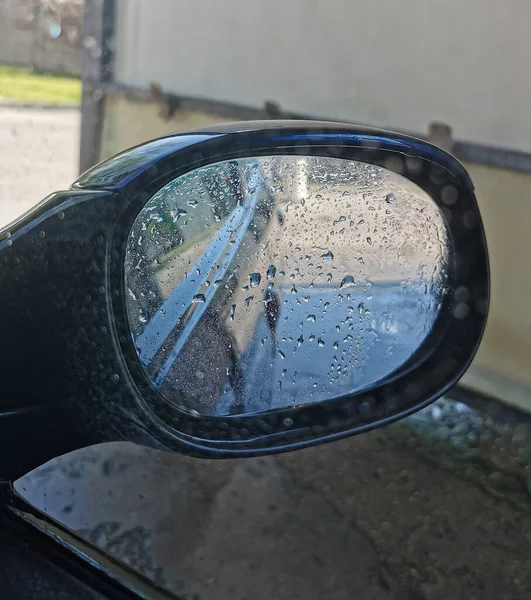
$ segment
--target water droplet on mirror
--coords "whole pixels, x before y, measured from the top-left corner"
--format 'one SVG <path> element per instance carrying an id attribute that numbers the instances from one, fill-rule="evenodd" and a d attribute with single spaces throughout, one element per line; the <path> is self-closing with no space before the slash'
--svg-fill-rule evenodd
<path id="1" fill-rule="evenodd" d="M 235 303 L 230 306 L 230 318 L 232 322 L 234 319 L 236 307 Z"/>
<path id="2" fill-rule="evenodd" d="M 464 319 L 468 316 L 469 312 L 469 308 L 467 304 L 463 302 L 464 303 L 460 303 L 454 308 L 453 313 L 454 317 L 458 319 Z"/>
<path id="3" fill-rule="evenodd" d="M 247 309 L 254 298 L 254 296 L 252 295 L 250 296 L 248 296 L 244 301 L 244 305 L 245 309 Z"/>
<path id="4" fill-rule="evenodd" d="M 270 193 L 273 197 L 277 195 L 278 193 L 283 191 L 283 188 L 281 183 L 273 183 L 270 187 Z"/>
<path id="5" fill-rule="evenodd" d="M 333 254 L 329 249 L 325 254 L 321 255 L 321 259 L 322 258 L 325 260 L 333 260 L 334 256 Z"/>
<path id="6" fill-rule="evenodd" d="M 297 287 L 296 289 L 295 285 L 292 285 L 290 292 L 292 294 L 296 294 L 297 292 Z"/>
<path id="7" fill-rule="evenodd" d="M 187 212 L 185 210 L 178 208 L 173 218 L 173 222 L 177 222 L 180 218 L 186 216 L 187 214 Z"/>
<path id="8" fill-rule="evenodd" d="M 453 205 L 458 199 L 458 193 L 456 188 L 450 185 L 447 185 L 442 189 L 441 194 L 441 198 L 444 204 L 449 205 Z"/>
<path id="9" fill-rule="evenodd" d="M 355 285 L 354 279 L 352 275 L 348 275 L 343 278 L 343 279 L 340 284 L 341 289 L 342 288 L 349 287 Z"/>
<path id="10" fill-rule="evenodd" d="M 192 199 L 187 202 L 187 203 L 190 207 L 195 208 L 198 206 L 199 202 L 199 201 L 195 199 Z"/>
<path id="11" fill-rule="evenodd" d="M 372 246 L 372 240 L 370 236 L 369 235 L 366 239 L 366 240 L 370 246 L 371 244 Z"/>
<path id="12" fill-rule="evenodd" d="M 393 204 L 395 199 L 395 197 L 393 193 L 388 193 L 385 198 L 386 202 L 389 204 Z"/>
<path id="13" fill-rule="evenodd" d="M 316 316 L 313 314 L 309 314 L 307 318 L 307 321 L 312 322 L 316 322 Z"/>
<path id="14" fill-rule="evenodd" d="M 268 280 L 272 280 L 275 277 L 276 273 L 276 268 L 274 265 L 270 265 L 267 270 L 267 272 L 266 276 Z"/>
<path id="15" fill-rule="evenodd" d="M 259 286 L 261 281 L 261 277 L 260 273 L 257 272 L 249 274 L 249 278 L 250 286 L 251 288 L 255 288 Z"/>
<path id="16" fill-rule="evenodd" d="M 324 347 L 325 345 L 325 341 L 320 338 L 319 338 L 317 343 L 319 347 Z"/>
<path id="17" fill-rule="evenodd" d="M 297 347 L 299 347 L 303 344 L 304 340 L 302 334 L 297 340 Z"/>
<path id="18" fill-rule="evenodd" d="M 192 303 L 204 303 L 206 300 L 204 294 L 197 294 L 193 296 Z"/>
<path id="19" fill-rule="evenodd" d="M 278 355 L 279 355 L 281 359 L 285 359 L 285 354 L 280 350 L 278 350 Z"/>
<path id="20" fill-rule="evenodd" d="M 359 412 L 362 414 L 367 414 L 371 409 L 371 405 L 369 402 L 365 401 L 361 402 L 358 408 Z"/>

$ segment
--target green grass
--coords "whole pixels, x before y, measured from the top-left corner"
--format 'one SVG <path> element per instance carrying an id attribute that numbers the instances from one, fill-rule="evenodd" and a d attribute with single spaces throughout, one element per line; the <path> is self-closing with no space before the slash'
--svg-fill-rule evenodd
<path id="1" fill-rule="evenodd" d="M 81 83 L 79 79 L 68 76 L 60 76 L 44 73 L 37 73 L 29 69 L 5 66 L 0 66 L 0 99 L 6 99 L 23 102 L 32 102 L 44 104 L 79 104 L 81 97 Z"/>

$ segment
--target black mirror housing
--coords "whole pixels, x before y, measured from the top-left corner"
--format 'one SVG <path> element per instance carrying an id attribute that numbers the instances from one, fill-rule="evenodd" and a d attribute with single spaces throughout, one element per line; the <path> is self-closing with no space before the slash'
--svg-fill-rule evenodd
<path id="1" fill-rule="evenodd" d="M 70 190 L 56 193 L 0 233 L 0 313 L 3 319 L 4 343 L 0 348 L 4 390 L 0 404 L 0 438 L 2 442 L 0 477 L 13 478 L 59 454 L 90 444 L 120 439 L 203 457 L 228 457 L 257 455 L 296 449 L 359 433 L 411 414 L 441 396 L 460 379 L 476 353 L 486 322 L 489 299 L 489 269 L 484 231 L 472 184 L 463 166 L 449 154 L 426 142 L 398 134 L 341 124 L 298 121 L 273 121 L 231 124 L 178 134 L 143 144 L 94 167 L 75 182 Z M 369 387 L 320 402 L 246 414 L 220 416 L 196 414 L 167 401 L 146 374 L 134 346 L 128 319 L 124 265 L 127 242 L 134 220 L 149 200 L 168 183 L 198 168 L 229 160 L 270 156 L 319 157 L 355 161 L 382 168 L 404 177 L 425 192 L 443 213 L 453 252 L 446 288 L 435 323 L 423 343 L 405 364 Z"/>

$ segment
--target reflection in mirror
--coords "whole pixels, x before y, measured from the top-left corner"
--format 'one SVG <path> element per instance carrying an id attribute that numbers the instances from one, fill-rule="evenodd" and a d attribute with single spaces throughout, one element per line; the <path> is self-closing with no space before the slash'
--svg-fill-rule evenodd
<path id="1" fill-rule="evenodd" d="M 445 289 L 450 244 L 443 215 L 431 198 L 415 184 L 395 173 L 373 165 L 335 158 L 279 156 L 241 159 L 202 167 L 170 182 L 147 203 L 136 218 L 128 238 L 125 269 L 128 315 L 134 345 L 148 377 L 170 403 L 195 414 L 212 415 L 247 414 L 323 401 L 358 391 L 387 377 L 410 359 L 434 326 Z"/>

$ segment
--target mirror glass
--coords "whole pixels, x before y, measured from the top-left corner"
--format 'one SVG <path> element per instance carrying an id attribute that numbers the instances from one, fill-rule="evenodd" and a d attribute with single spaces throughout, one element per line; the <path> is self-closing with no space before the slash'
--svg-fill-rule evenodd
<path id="1" fill-rule="evenodd" d="M 277 156 L 234 160 L 201 167 L 178 178 L 161 189 L 139 212 L 128 237 L 125 271 L 128 316 L 133 342 L 141 362 L 151 381 L 169 402 L 193 414 L 212 415 L 248 414 L 324 401 L 361 390 L 386 378 L 412 357 L 434 325 L 445 289 L 451 247 L 443 214 L 426 192 L 402 176 L 375 165 L 333 158 Z"/>

